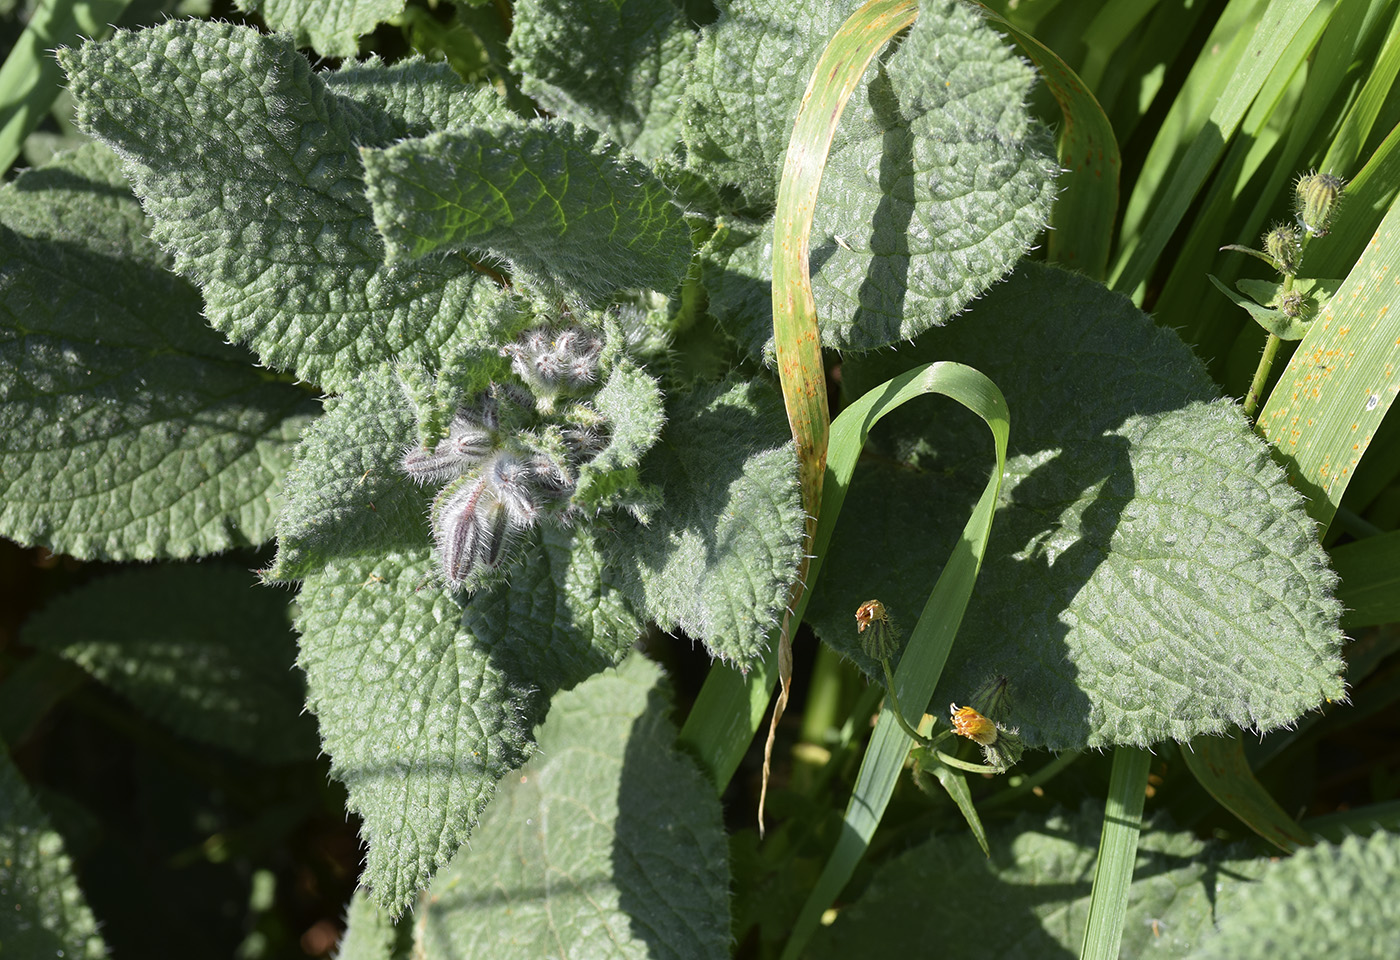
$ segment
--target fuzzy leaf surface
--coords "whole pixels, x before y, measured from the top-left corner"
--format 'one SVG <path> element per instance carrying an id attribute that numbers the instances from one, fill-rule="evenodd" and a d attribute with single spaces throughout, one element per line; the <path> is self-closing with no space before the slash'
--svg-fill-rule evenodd
<path id="1" fill-rule="evenodd" d="M 524 0 L 516 5 L 509 47 L 523 76 L 522 89 L 551 113 L 597 131 L 646 161 L 670 154 L 681 139 L 679 115 L 686 69 L 698 39 L 671 0 L 610 0 L 582 5 L 561 0 Z"/>
<path id="2" fill-rule="evenodd" d="M 893 52 L 878 58 L 846 107 L 827 163 L 812 225 L 810 271 L 825 346 L 845 350 L 869 350 L 905 340 L 947 321 L 1013 267 L 1040 234 L 1048 217 L 1058 167 L 1047 132 L 1022 107 L 1034 75 L 967 4 L 925 3 L 909 33 Z M 694 104 L 687 130 L 694 165 L 709 176 L 742 185 L 756 205 L 771 204 L 797 106 L 817 56 L 849 11 L 838 4 L 810 6 L 797 0 L 757 0 L 731 5 L 728 15 L 706 32 L 689 88 Z M 711 309 L 752 355 L 761 353 L 772 337 L 767 287 L 772 240 L 772 223 L 741 225 L 709 251 Z"/>
<path id="3" fill-rule="evenodd" d="M 443 132 L 363 153 L 368 194 L 391 261 L 419 258 L 461 250 L 482 250 L 509 263 L 515 276 L 536 288 L 573 297 L 606 297 L 621 289 L 646 288 L 669 292 L 684 276 L 691 254 L 689 230 L 669 191 L 645 165 L 601 141 L 597 132 L 562 121 L 525 121 L 509 117 L 470 130 Z"/>
<path id="4" fill-rule="evenodd" d="M 1056 958 L 1077 956 L 1086 923 L 1103 810 L 1087 806 L 1076 815 L 1038 819 L 1027 815 L 989 835 L 991 854 L 988 858 L 967 833 L 938 836 L 886 862 L 857 901 L 843 910 L 834 924 L 813 940 L 812 957 L 822 959 L 865 955 L 917 955 L 935 941 L 950 955 L 986 958 Z M 1230 851 L 1202 843 L 1190 834 L 1145 829 L 1140 840 L 1121 951 L 1124 957 L 1181 957 L 1212 932 L 1214 915 L 1226 916 L 1250 878 L 1264 870 L 1263 862 L 1228 858 Z"/>
<path id="5" fill-rule="evenodd" d="M 61 836 L 50 826 L 4 746 L 0 742 L 0 943 L 7 954 L 19 957 L 67 957 L 95 960 L 109 956 L 93 915 L 77 882 Z"/>
<path id="6" fill-rule="evenodd" d="M 316 750 L 315 726 L 303 715 L 304 683 L 291 668 L 297 655 L 286 593 L 258 587 L 252 574 L 235 568 L 203 565 L 130 569 L 86 584 L 55 600 L 25 623 L 24 642 L 64 657 L 129 699 L 143 712 L 187 737 L 271 762 L 314 758 Z"/>
<path id="7" fill-rule="evenodd" d="M 168 260 L 146 236 L 151 226 L 128 189 L 116 156 L 91 144 L 0 187 L 0 367 L 7 372 L 0 380 L 0 535 L 80 557 L 118 560 L 190 557 L 268 540 L 281 499 L 280 486 L 298 436 L 320 407 L 305 391 L 257 372 L 247 353 L 224 342 L 202 321 L 197 290 L 167 270 Z"/>
<path id="8" fill-rule="evenodd" d="M 362 815 L 369 852 L 365 878 L 379 902 L 397 912 L 464 843 L 502 776 L 521 765 L 533 750 L 532 728 L 542 717 L 553 693 L 619 661 L 641 630 L 585 524 L 567 532 L 546 526 L 518 545 L 504 581 L 465 597 L 442 588 L 426 516 L 431 492 L 419 488 L 398 470 L 398 457 L 417 436 L 410 406 L 391 372 L 383 370 L 354 382 L 309 435 L 289 480 L 282 550 L 274 576 L 304 578 L 300 599 L 301 663 L 335 777 L 347 784 L 350 808 Z"/>
<path id="9" fill-rule="evenodd" d="M 1392 955 L 1400 922 L 1400 836 L 1380 830 L 1366 839 L 1350 836 L 1339 845 L 1322 843 L 1267 866 L 1258 882 L 1242 891 L 1233 909 L 1220 915 L 1218 934 L 1189 956 L 1203 960 L 1268 960 L 1280 957 L 1325 957 L 1331 960 L 1366 960 Z"/>
<path id="10" fill-rule="evenodd" d="M 645 526 L 630 518 L 618 518 L 612 550 L 618 567 L 627 571 L 629 595 L 645 614 L 669 631 L 680 630 L 705 643 L 713 655 L 744 665 L 762 650 L 768 633 L 780 617 L 801 556 L 803 531 L 796 462 L 778 393 L 764 382 L 729 382 L 672 398 L 668 427 L 642 462 L 641 480 L 665 491 L 665 507 Z"/>
<path id="11" fill-rule="evenodd" d="M 485 337 L 490 305 L 499 297 L 497 285 L 459 256 L 410 265 L 386 264 L 363 185 L 359 148 L 427 134 L 439 117 L 456 124 L 488 117 L 498 109 L 489 91 L 470 99 L 459 83 L 453 107 L 450 75 L 413 60 L 403 67 L 352 68 L 350 79 L 336 84 L 315 73 L 286 37 L 268 37 L 232 24 L 177 21 L 137 32 L 119 32 L 109 41 L 61 51 L 82 129 L 116 149 L 155 226 L 152 236 L 174 255 L 175 268 L 201 286 L 209 320 L 231 339 L 251 345 L 264 363 L 336 391 L 364 369 L 388 359 L 437 361 L 444 345 Z M 383 87 L 416 83 L 426 73 L 431 77 L 420 98 Z"/>
<path id="12" fill-rule="evenodd" d="M 412 944 L 408 923 L 395 924 L 389 914 L 362 887 L 356 889 L 346 909 L 345 931 L 336 947 L 335 960 L 409 960 L 412 955 Z"/>
<path id="13" fill-rule="evenodd" d="M 1018 728 L 1029 745 L 1069 750 L 1186 739 L 1236 724 L 1252 730 L 1271 730 L 1344 693 L 1335 581 L 1302 502 L 1233 404 L 1219 400 L 1201 365 L 1177 338 L 1095 283 L 1055 269 L 1027 264 L 980 302 L 966 323 L 927 335 L 907 351 L 843 365 L 844 385 L 854 396 L 922 360 L 957 360 L 974 366 L 1002 386 L 1013 416 L 1006 478 L 984 567 L 932 704 L 967 703 L 989 678 L 1008 678 L 1010 705 L 996 720 Z M 985 480 L 986 449 L 981 424 L 960 413 L 922 410 L 893 413 L 872 438 L 882 454 L 856 472 L 809 614 L 821 637 L 874 674 L 879 669 L 860 652 L 852 613 L 866 599 L 879 598 L 896 620 L 917 616 Z"/>
<path id="14" fill-rule="evenodd" d="M 403 11 L 406 0 L 235 0 L 240 10 L 261 15 L 270 30 L 293 35 L 298 46 L 309 46 L 324 57 L 354 57 L 358 52 L 358 38 L 372 31 L 380 23 L 391 19 Z"/>
<path id="15" fill-rule="evenodd" d="M 506 959 L 551 956 L 611 958 L 718 958 L 730 956 L 727 849 L 718 799 L 691 759 L 678 753 L 659 668 L 636 654 L 619 667 L 559 696 L 539 736 L 540 750 L 534 760 L 507 782 L 473 839 L 435 881 L 418 914 L 419 948 L 426 959 L 489 956 Z"/>

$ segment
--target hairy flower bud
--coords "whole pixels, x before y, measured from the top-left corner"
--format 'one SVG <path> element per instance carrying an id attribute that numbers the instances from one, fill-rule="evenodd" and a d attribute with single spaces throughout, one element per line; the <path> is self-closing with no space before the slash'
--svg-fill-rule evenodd
<path id="1" fill-rule="evenodd" d="M 501 349 L 502 355 L 512 358 L 512 370 L 542 396 L 551 396 L 561 391 L 585 388 L 595 383 L 599 375 L 599 362 L 603 347 L 602 339 L 593 332 L 577 327 L 567 327 L 557 331 L 542 327 L 529 330 Z"/>
<path id="2" fill-rule="evenodd" d="M 1312 172 L 1299 178 L 1295 191 L 1295 206 L 1299 225 L 1311 236 L 1322 236 L 1328 233 L 1331 218 L 1335 210 L 1337 201 L 1345 185 L 1345 180 L 1329 173 Z"/>
<path id="3" fill-rule="evenodd" d="M 483 410 L 474 414 L 464 408 L 459 410 L 450 423 L 447 436 L 429 450 L 415 444 L 405 450 L 400 462 L 402 471 L 420 484 L 446 481 L 464 474 L 490 455 L 497 442 L 494 412 L 488 414 Z"/>
<path id="4" fill-rule="evenodd" d="M 1265 251 L 1282 273 L 1288 276 L 1295 276 L 1301 252 L 1301 246 L 1296 229 L 1289 224 L 1276 224 L 1264 237 Z"/>
<path id="5" fill-rule="evenodd" d="M 855 614 L 863 652 L 872 659 L 883 660 L 889 657 L 898 649 L 899 643 L 898 633 L 883 604 L 877 600 L 870 600 L 860 605 Z"/>
<path id="6" fill-rule="evenodd" d="M 459 486 L 448 486 L 434 511 L 433 520 L 434 538 L 444 579 L 451 588 L 463 587 L 475 570 L 492 568 L 498 563 L 504 551 L 509 529 L 507 510 L 493 495 L 485 475 L 467 479 Z"/>

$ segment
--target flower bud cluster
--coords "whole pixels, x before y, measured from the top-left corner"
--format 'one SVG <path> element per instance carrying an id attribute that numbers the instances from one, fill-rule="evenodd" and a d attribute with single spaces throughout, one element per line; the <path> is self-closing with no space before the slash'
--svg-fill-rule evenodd
<path id="1" fill-rule="evenodd" d="M 562 393 L 573 394 L 588 390 L 598 381 L 603 342 L 597 335 L 583 328 L 571 326 L 558 329 L 542 326 L 527 331 L 514 341 L 501 348 L 501 355 L 511 357 L 513 371 L 540 397 L 547 398 Z"/>
<path id="2" fill-rule="evenodd" d="M 569 503 L 577 485 L 580 467 L 595 458 L 608 444 L 607 422 L 585 399 L 575 402 L 557 417 L 553 405 L 538 401 L 535 393 L 511 384 L 495 384 L 457 409 L 447 425 L 446 435 L 431 444 L 413 445 L 401 453 L 400 470 L 419 484 L 442 484 L 429 515 L 441 574 L 450 589 L 470 588 L 483 572 L 497 568 L 509 554 L 510 546 L 542 521 L 570 524 L 577 510 Z M 596 383 L 602 342 L 595 334 L 576 329 L 551 333 L 542 328 L 526 334 L 502 353 L 513 357 L 512 368 L 535 389 L 543 367 L 560 385 L 577 395 L 584 383 Z M 521 368 L 535 372 L 527 378 Z"/>

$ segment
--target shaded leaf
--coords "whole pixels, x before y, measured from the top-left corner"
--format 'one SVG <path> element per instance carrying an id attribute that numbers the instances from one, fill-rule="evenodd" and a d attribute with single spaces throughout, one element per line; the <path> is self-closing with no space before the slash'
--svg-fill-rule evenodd
<path id="1" fill-rule="evenodd" d="M 236 0 L 236 4 L 242 11 L 260 14 L 270 30 L 292 34 L 299 46 L 309 46 L 325 57 L 353 57 L 358 53 L 358 38 L 371 32 L 377 25 L 398 15 L 405 7 L 405 0 Z"/>
<path id="2" fill-rule="evenodd" d="M 635 655 L 613 672 L 597 677 L 558 698 L 539 736 L 540 754 L 506 785 L 471 842 L 435 881 L 418 911 L 419 948 L 426 959 L 477 956 L 533 958 L 543 956 L 717 958 L 730 956 L 727 849 L 718 800 L 692 761 L 674 750 L 675 730 L 666 718 L 670 708 L 657 666 Z"/>
<path id="3" fill-rule="evenodd" d="M 280 500 L 280 487 L 297 437 L 318 411 L 318 403 L 302 389 L 272 380 L 252 367 L 250 356 L 222 341 L 201 319 L 198 292 L 167 270 L 168 260 L 146 236 L 150 227 L 110 151 L 90 144 L 0 188 L 0 366 L 8 372 L 0 381 L 0 535 L 85 558 L 144 559 L 207 554 L 268 539 Z"/>
<path id="4" fill-rule="evenodd" d="M 137 32 L 118 32 L 110 41 L 61 51 L 82 128 L 121 153 L 136 191 L 155 221 L 153 237 L 173 253 L 176 269 L 194 279 L 203 290 L 207 316 L 218 330 L 256 350 L 263 362 L 335 391 L 372 364 L 389 359 L 436 361 L 445 345 L 483 336 L 498 285 L 466 259 L 450 258 L 406 266 L 386 265 L 364 191 L 359 148 L 426 134 L 439 117 L 453 124 L 484 120 L 500 109 L 489 90 L 470 99 L 460 84 L 455 88 L 460 107 L 449 106 L 450 71 L 413 62 L 401 68 L 355 68 L 335 93 L 285 38 L 267 37 L 231 24 L 175 21 Z M 432 75 L 420 102 L 404 93 L 387 93 L 377 79 L 411 85 L 426 73 Z"/>
<path id="5" fill-rule="evenodd" d="M 890 357 L 843 364 L 844 383 L 853 395 L 924 359 L 956 359 L 976 367 L 1002 385 L 1013 415 L 1010 456 L 987 561 L 932 703 L 965 702 L 992 677 L 1008 678 L 1010 702 L 1003 722 L 1018 729 L 1029 745 L 1065 749 L 1178 740 L 1239 725 L 1260 731 L 1278 727 L 1344 692 L 1335 583 L 1302 502 L 1233 404 L 1220 402 L 1200 365 L 1172 333 L 1156 328 L 1126 300 L 1071 274 L 1027 264 L 962 322 Z M 858 469 L 809 613 L 821 636 L 875 675 L 877 668 L 859 652 L 851 615 L 860 603 L 876 595 L 896 618 L 920 609 L 986 476 L 982 424 L 955 411 L 932 419 L 925 413 L 899 411 L 879 439 L 885 455 Z"/>
<path id="6" fill-rule="evenodd" d="M 1085 928 L 1103 808 L 1087 804 L 1076 816 L 1026 817 L 990 833 L 990 858 L 965 834 L 937 836 L 885 863 L 858 900 L 842 911 L 836 922 L 813 940 L 813 958 L 917 954 L 934 941 L 949 955 L 985 958 L 1053 958 L 1077 956 Z M 1125 957 L 1181 957 L 1213 930 L 1213 918 L 1231 908 L 1245 882 L 1263 870 L 1263 861 L 1227 858 L 1232 851 L 1205 845 L 1190 834 L 1148 830 L 1141 835 L 1120 952 Z"/>
<path id="7" fill-rule="evenodd" d="M 1400 921 L 1400 837 L 1380 830 L 1367 839 L 1348 837 L 1339 845 L 1322 843 L 1264 867 L 1259 882 L 1244 888 L 1230 911 L 1221 910 L 1218 934 L 1208 939 L 1190 956 L 1204 960 L 1267 960 L 1280 957 L 1325 957 L 1331 960 L 1359 960 L 1389 956 L 1394 952 L 1396 931 Z"/>
<path id="8" fill-rule="evenodd" d="M 109 955 L 95 920 L 78 885 L 61 836 L 52 829 L 5 750 L 0 743 L 0 944 L 7 953 L 19 957 L 48 957 L 63 956 L 95 960 Z"/>
<path id="9" fill-rule="evenodd" d="M 309 759 L 316 755 L 315 726 L 302 716 L 304 694 L 302 678 L 291 670 L 296 654 L 286 593 L 258 587 L 255 577 L 243 570 L 207 565 L 159 567 L 125 571 L 96 580 L 56 599 L 27 621 L 22 636 L 25 642 L 68 659 L 131 700 L 144 713 L 188 737 L 266 761 Z"/>

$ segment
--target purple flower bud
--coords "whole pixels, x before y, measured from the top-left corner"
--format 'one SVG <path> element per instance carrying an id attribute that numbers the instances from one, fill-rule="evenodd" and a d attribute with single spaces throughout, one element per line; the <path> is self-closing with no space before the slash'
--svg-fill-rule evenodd
<path id="1" fill-rule="evenodd" d="M 450 423 L 447 437 L 441 440 L 430 450 L 414 445 L 405 450 L 400 462 L 401 469 L 412 479 L 421 484 L 449 480 L 464 474 L 489 455 L 496 443 L 493 429 L 487 423 L 494 424 L 494 415 L 475 417 L 465 409 L 460 409 Z"/>

